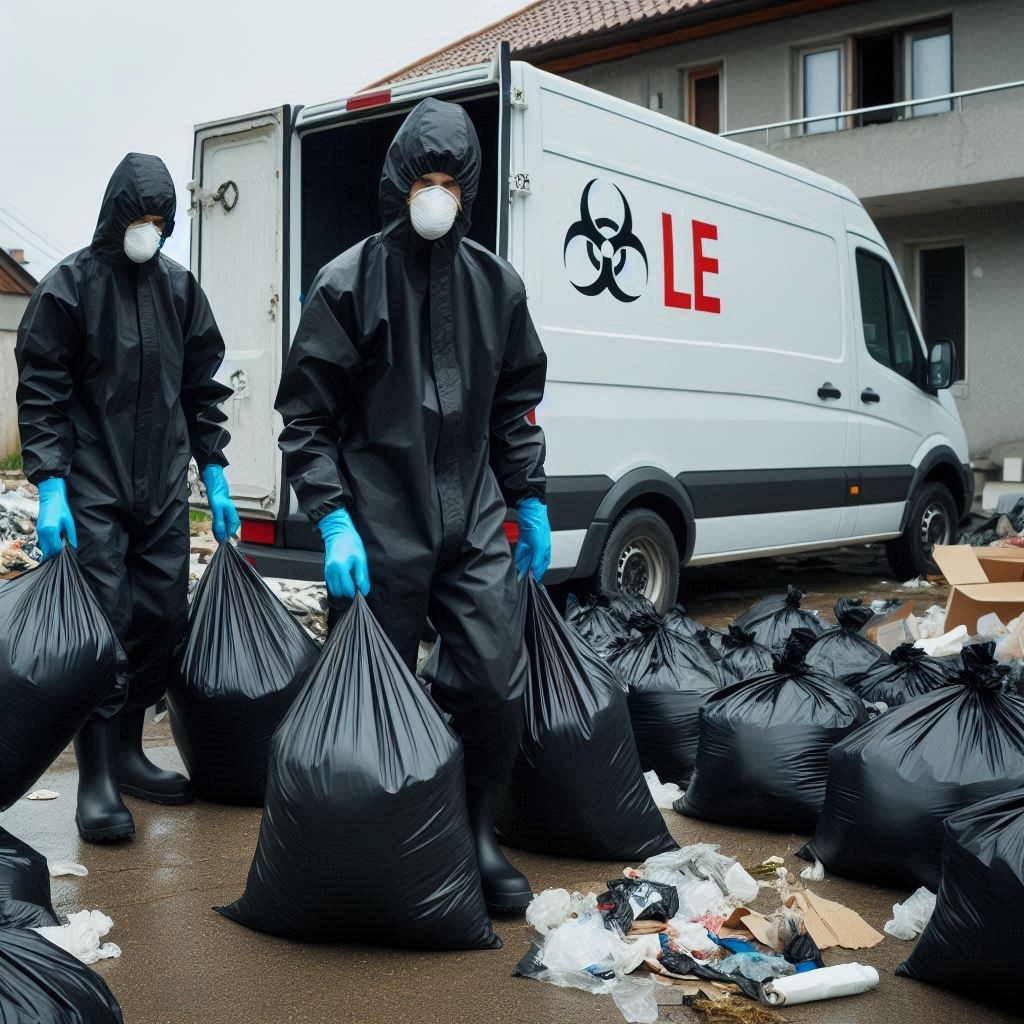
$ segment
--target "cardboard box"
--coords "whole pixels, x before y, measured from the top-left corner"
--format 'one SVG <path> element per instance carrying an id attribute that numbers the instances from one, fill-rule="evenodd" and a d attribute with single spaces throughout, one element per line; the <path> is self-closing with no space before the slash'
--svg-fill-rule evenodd
<path id="1" fill-rule="evenodd" d="M 971 636 L 976 633 L 978 619 L 989 613 L 996 613 L 1005 624 L 1024 613 L 1024 548 L 974 548 L 964 545 L 936 547 L 932 555 L 952 589 L 947 604 L 945 630 L 950 631 L 961 625 L 966 626 Z"/>
<path id="2" fill-rule="evenodd" d="M 877 614 L 865 624 L 860 633 L 871 642 L 881 646 L 879 637 L 883 628 L 907 619 L 913 614 L 913 602 L 905 601 L 898 604 L 888 612 Z"/>

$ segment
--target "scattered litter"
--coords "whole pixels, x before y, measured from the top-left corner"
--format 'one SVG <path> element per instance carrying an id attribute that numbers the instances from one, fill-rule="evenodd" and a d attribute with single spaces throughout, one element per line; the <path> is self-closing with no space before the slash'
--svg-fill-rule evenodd
<path id="1" fill-rule="evenodd" d="M 764 998 L 771 1006 L 792 1005 L 864 993 L 877 987 L 879 983 L 879 973 L 872 967 L 854 963 L 838 965 L 799 974 L 769 982 L 764 987 Z"/>
<path id="2" fill-rule="evenodd" d="M 807 931 L 821 950 L 837 946 L 848 949 L 858 949 L 874 947 L 884 936 L 867 924 L 859 914 L 844 905 L 826 899 L 807 890 L 801 893 L 792 893 L 784 902 L 788 908 L 800 911 Z"/>
<path id="3" fill-rule="evenodd" d="M 691 1008 L 705 1016 L 709 1024 L 762 1024 L 785 1024 L 785 1019 L 775 1013 L 763 1009 L 755 1003 L 724 999 L 699 998 L 693 1001 Z"/>
<path id="4" fill-rule="evenodd" d="M 966 625 L 960 625 L 947 633 L 931 639 L 920 639 L 914 645 L 931 657 L 936 658 L 953 656 L 961 653 L 969 638 L 969 631 Z"/>
<path id="5" fill-rule="evenodd" d="M 28 794 L 24 799 L 35 801 L 51 801 L 59 798 L 59 794 L 55 791 L 47 789 L 39 789 Z"/>
<path id="6" fill-rule="evenodd" d="M 976 631 L 976 636 L 980 638 L 996 640 L 1006 635 L 1009 631 L 1007 627 L 996 613 L 992 612 L 984 615 L 978 619 Z"/>
<path id="7" fill-rule="evenodd" d="M 596 911 L 598 898 L 592 893 L 586 896 L 578 892 L 569 893 L 566 889 L 548 889 L 535 896 L 526 911 L 526 921 L 542 935 L 547 935 L 550 931 L 564 923 L 572 917 L 581 917 L 585 914 Z"/>
<path id="8" fill-rule="evenodd" d="M 945 632 L 946 611 L 944 607 L 936 605 L 929 608 L 923 616 L 918 618 L 918 625 L 919 639 L 923 640 L 936 638 L 942 636 Z"/>
<path id="9" fill-rule="evenodd" d="M 675 801 L 681 797 L 683 793 L 679 786 L 673 783 L 661 783 L 655 771 L 648 771 L 644 776 L 656 805 L 662 809 L 671 809 Z"/>
<path id="10" fill-rule="evenodd" d="M 778 868 L 785 864 L 784 858 L 776 855 L 768 858 L 752 868 L 748 869 L 751 875 L 775 875 Z"/>
<path id="11" fill-rule="evenodd" d="M 897 589 L 904 591 L 914 591 L 930 589 L 934 588 L 934 584 L 924 577 L 917 577 L 901 584 Z"/>
<path id="12" fill-rule="evenodd" d="M 612 988 L 612 997 L 624 1020 L 630 1024 L 655 1024 L 659 1015 L 659 1010 L 654 982 L 631 978 L 626 978 Z"/>
<path id="13" fill-rule="evenodd" d="M 68 914 L 68 924 L 60 926 L 36 928 L 32 930 L 86 964 L 91 964 L 103 959 L 116 958 L 121 956 L 121 950 L 115 943 L 103 943 L 102 939 L 113 929 L 113 919 L 97 910 L 84 911 Z"/>
<path id="14" fill-rule="evenodd" d="M 800 878 L 810 881 L 818 882 L 824 880 L 825 876 L 825 872 L 824 865 L 816 858 L 812 866 L 803 869 L 800 873 Z"/>
<path id="15" fill-rule="evenodd" d="M 921 887 L 902 904 L 893 904 L 893 918 L 885 923 L 883 927 L 885 933 L 895 938 L 907 941 L 915 939 L 924 929 L 933 914 L 936 904 L 936 895 L 925 887 Z"/>
<path id="16" fill-rule="evenodd" d="M 87 868 L 81 864 L 66 862 L 48 862 L 47 866 L 50 877 L 62 877 L 66 876 L 87 877 L 89 873 Z"/>

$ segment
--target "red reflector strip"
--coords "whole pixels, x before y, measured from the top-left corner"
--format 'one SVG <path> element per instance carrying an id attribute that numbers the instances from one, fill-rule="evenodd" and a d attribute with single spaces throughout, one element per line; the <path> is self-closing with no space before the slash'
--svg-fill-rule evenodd
<path id="1" fill-rule="evenodd" d="M 241 529 L 241 542 L 248 543 L 271 545 L 275 543 L 276 535 L 276 524 L 271 521 L 264 521 L 242 520 Z"/>
<path id="2" fill-rule="evenodd" d="M 536 424 L 536 409 L 531 409 L 527 414 L 526 419 L 527 417 L 528 422 L 534 425 Z"/>
<path id="3" fill-rule="evenodd" d="M 391 89 L 361 94 L 346 99 L 346 110 L 356 110 L 381 105 L 385 105 L 391 102 Z"/>
<path id="4" fill-rule="evenodd" d="M 503 525 L 507 540 L 511 544 L 518 543 L 519 535 L 519 530 L 518 523 L 514 522 L 505 522 Z"/>

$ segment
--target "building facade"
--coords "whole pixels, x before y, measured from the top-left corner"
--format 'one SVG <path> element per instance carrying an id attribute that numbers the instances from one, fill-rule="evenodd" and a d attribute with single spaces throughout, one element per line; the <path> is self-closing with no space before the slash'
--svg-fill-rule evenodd
<path id="1" fill-rule="evenodd" d="M 596 88 L 761 149 L 845 183 L 860 197 L 882 232 L 900 268 L 927 341 L 950 337 L 958 351 L 959 380 L 954 389 L 975 458 L 1024 452 L 1024 422 L 1015 413 L 1024 373 L 1018 366 L 1024 330 L 1024 4 L 1013 0 L 803 0 L 771 3 L 736 0 L 592 0 L 544 0 L 392 77 L 408 77 L 486 59 L 498 40 L 509 39 L 513 55 Z"/>
<path id="2" fill-rule="evenodd" d="M 15 346 L 18 327 L 37 282 L 22 265 L 23 254 L 18 250 L 8 251 L 0 247 L 0 459 L 20 450 L 16 393 L 18 377 L 15 355 Z"/>

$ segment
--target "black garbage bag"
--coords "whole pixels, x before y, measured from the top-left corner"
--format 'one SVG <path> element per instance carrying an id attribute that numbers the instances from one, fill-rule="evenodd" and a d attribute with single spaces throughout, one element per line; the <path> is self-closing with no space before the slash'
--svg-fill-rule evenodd
<path id="1" fill-rule="evenodd" d="M 4 811 L 29 791 L 96 709 L 109 715 L 120 709 L 125 696 L 124 655 L 106 617 L 80 571 L 73 549 L 66 544 L 59 555 L 0 587 L 0 807 Z"/>
<path id="2" fill-rule="evenodd" d="M 619 591 L 610 598 L 610 608 L 613 614 L 619 618 L 622 623 L 628 626 L 635 616 L 650 616 L 659 614 L 653 603 L 642 595 Z"/>
<path id="3" fill-rule="evenodd" d="M 627 935 L 634 923 L 640 921 L 658 921 L 665 922 L 671 920 L 679 912 L 679 895 L 677 886 L 641 880 L 621 878 L 608 881 L 608 890 L 597 897 L 597 909 L 608 923 L 612 923 L 622 935 Z"/>
<path id="4" fill-rule="evenodd" d="M 773 672 L 726 687 L 708 701 L 701 717 L 699 745 L 693 775 L 685 794 L 673 804 L 683 814 L 712 821 L 777 831 L 812 832 L 824 801 L 829 749 L 868 720 L 862 700 L 846 687 L 811 670 L 803 659 L 816 638 L 808 630 L 796 629 L 776 662 Z"/>
<path id="5" fill-rule="evenodd" d="M 889 660 L 885 651 L 860 634 L 860 630 L 874 617 L 870 606 L 864 605 L 859 599 L 841 598 L 835 606 L 837 626 L 824 632 L 807 654 L 806 662 L 810 667 L 832 679 L 847 681 L 852 677 L 862 674 L 878 664 Z"/>
<path id="6" fill-rule="evenodd" d="M 661 617 L 656 615 L 636 615 L 630 622 L 637 636 L 620 642 L 609 655 L 609 661 L 629 688 L 629 713 L 643 771 L 656 771 L 660 781 L 685 786 L 691 774 L 696 753 L 701 707 L 724 685 L 721 673 L 708 652 L 696 639 L 687 637 L 667 627 Z"/>
<path id="7" fill-rule="evenodd" d="M 867 703 L 883 702 L 891 707 L 898 706 L 913 698 L 951 684 L 956 674 L 962 671 L 963 663 L 961 657 L 938 659 L 929 657 L 925 652 L 908 643 L 895 648 L 888 662 L 880 662 L 856 678 L 846 680 L 847 684 Z"/>
<path id="8" fill-rule="evenodd" d="M 1021 922 L 1024 918 L 1024 789 L 1016 789 L 970 806 L 945 819 L 941 878 L 934 913 L 908 959 L 898 967 L 895 974 L 952 990 L 985 1002 L 1001 1005 L 1019 1014 L 1022 988 Z"/>
<path id="9" fill-rule="evenodd" d="M 831 752 L 826 799 L 813 841 L 798 853 L 807 859 L 818 858 L 830 872 L 896 887 L 926 886 L 934 892 L 939 881 L 944 818 L 966 806 L 1024 785 L 1024 699 L 1006 689 L 1007 668 L 988 662 L 988 653 L 968 646 L 963 650 L 964 668 L 956 683 L 915 698 L 875 719 Z"/>
<path id="10" fill-rule="evenodd" d="M 743 681 L 774 670 L 774 655 L 771 649 L 758 642 L 754 636 L 737 626 L 731 626 L 721 639 L 723 654 L 721 664 L 721 671 L 724 678 L 730 681 Z"/>
<path id="11" fill-rule="evenodd" d="M 0 929 L 0 1020 L 8 1024 L 124 1024 L 120 1007 L 101 976 L 67 952 L 30 930 L 18 928 Z"/>
<path id="12" fill-rule="evenodd" d="M 0 928 L 31 928 L 53 926 L 60 924 L 51 904 L 50 879 L 46 859 L 30 846 L 0 827 Z"/>
<path id="13" fill-rule="evenodd" d="M 232 544 L 221 544 L 211 560 L 197 588 L 190 614 L 188 631 L 169 682 L 167 695 L 173 734 L 197 795 L 204 799 L 229 804 L 258 805 L 263 803 L 271 738 L 302 687 L 321 650 Z"/>
<path id="14" fill-rule="evenodd" d="M 509 781 L 499 792 L 496 826 L 500 838 L 508 845 L 549 854 L 608 860 L 636 861 L 676 848 L 642 774 L 629 718 L 624 687 L 614 670 L 562 621 L 543 587 L 530 578 L 523 588 L 526 645 L 529 659 L 529 680 L 524 698 L 525 724 L 520 750 Z"/>
<path id="15" fill-rule="evenodd" d="M 794 629 L 801 628 L 819 636 L 826 631 L 827 625 L 816 615 L 800 608 L 805 595 L 794 586 L 790 585 L 786 594 L 767 597 L 737 619 L 735 625 L 754 635 L 758 642 L 774 650 L 781 650 Z"/>
<path id="16" fill-rule="evenodd" d="M 488 920 L 467 813 L 461 745 L 422 686 L 396 653 L 359 593 L 348 612 L 331 633 L 310 678 L 273 738 L 264 813 L 258 845 L 243 896 L 229 907 L 217 908 L 225 917 L 260 931 L 302 941 L 345 941 L 427 949 L 497 948 L 500 944 Z"/>
<path id="17" fill-rule="evenodd" d="M 663 615 L 664 621 L 666 626 L 686 636 L 695 636 L 704 631 L 704 627 L 686 613 L 685 607 L 678 602 Z"/>
<path id="18" fill-rule="evenodd" d="M 567 602 L 566 619 L 572 626 L 602 657 L 607 655 L 616 640 L 628 635 L 629 631 L 622 618 L 612 612 L 609 598 L 603 595 L 597 595 L 588 604 L 582 604 L 571 594 Z"/>

